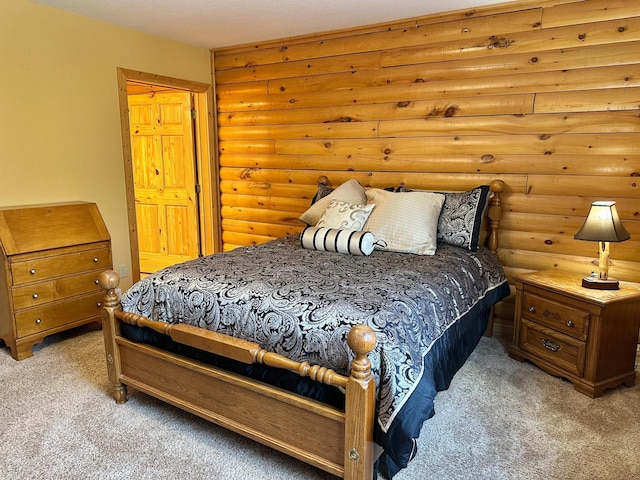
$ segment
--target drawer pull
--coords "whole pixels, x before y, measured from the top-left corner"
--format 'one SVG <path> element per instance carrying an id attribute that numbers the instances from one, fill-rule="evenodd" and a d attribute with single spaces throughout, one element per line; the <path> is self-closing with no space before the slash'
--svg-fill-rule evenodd
<path id="1" fill-rule="evenodd" d="M 543 316 L 547 318 L 551 318 L 555 320 L 560 320 L 560 315 L 554 312 L 548 311 L 550 310 L 546 310 L 543 312 Z"/>
<path id="2" fill-rule="evenodd" d="M 574 327 L 574 322 L 570 320 L 569 319 L 566 323 L 567 326 L 570 327 Z"/>
<path id="3" fill-rule="evenodd" d="M 34 293 L 32 296 L 33 299 L 37 299 L 38 297 L 38 293 Z"/>
<path id="4" fill-rule="evenodd" d="M 37 318 L 35 321 L 36 324 L 39 324 L 43 321 L 39 318 Z"/>
<path id="5" fill-rule="evenodd" d="M 94 282 L 97 286 L 99 284 L 99 280 L 95 279 L 97 280 L 94 280 Z"/>
<path id="6" fill-rule="evenodd" d="M 556 343 L 548 339 L 542 339 L 542 343 L 545 348 L 551 351 L 555 352 L 559 351 L 561 347 Z"/>
<path id="7" fill-rule="evenodd" d="M 35 275 L 36 271 L 36 269 L 32 269 L 34 268 L 30 269 L 29 273 L 32 275 Z"/>
<path id="8" fill-rule="evenodd" d="M 97 302 L 97 307 L 99 308 L 103 307 L 102 306 L 101 302 Z"/>
<path id="9" fill-rule="evenodd" d="M 535 313 L 536 311 L 535 307 L 534 306 L 530 306 L 532 307 L 528 307 L 530 308 L 528 309 L 530 313 Z"/>
<path id="10" fill-rule="evenodd" d="M 96 257 L 94 257 L 93 260 L 94 263 L 98 263 L 99 259 Z"/>

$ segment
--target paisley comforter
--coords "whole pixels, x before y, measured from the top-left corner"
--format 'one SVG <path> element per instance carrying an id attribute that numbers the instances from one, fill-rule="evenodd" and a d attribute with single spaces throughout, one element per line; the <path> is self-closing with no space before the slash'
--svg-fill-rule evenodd
<path id="1" fill-rule="evenodd" d="M 346 344 L 346 335 L 352 326 L 365 323 L 375 330 L 379 342 L 370 356 L 378 390 L 377 419 L 377 441 L 389 452 L 395 452 L 384 469 L 389 476 L 404 466 L 415 453 L 416 426 L 411 426 L 407 445 L 389 446 L 390 438 L 407 436 L 393 432 L 395 427 L 405 431 L 407 419 L 396 418 L 412 397 L 431 397 L 439 390 L 447 387 L 450 379 L 476 345 L 486 324 L 486 315 L 492 305 L 508 294 L 509 290 L 503 271 L 496 258 L 485 248 L 474 252 L 442 243 L 434 256 L 375 251 L 367 257 L 302 249 L 298 236 L 290 236 L 263 244 L 201 258 L 163 269 L 135 284 L 121 298 L 122 309 L 159 321 L 190 324 L 255 342 L 264 348 L 295 360 L 318 364 L 347 375 L 352 353 Z M 446 372 L 431 372 L 433 361 L 428 355 L 432 349 L 442 350 L 448 342 L 460 351 L 453 360 L 445 360 Z M 421 423 L 433 414 L 433 406 L 420 401 L 410 409 L 410 423 L 417 423 L 418 434 Z"/>

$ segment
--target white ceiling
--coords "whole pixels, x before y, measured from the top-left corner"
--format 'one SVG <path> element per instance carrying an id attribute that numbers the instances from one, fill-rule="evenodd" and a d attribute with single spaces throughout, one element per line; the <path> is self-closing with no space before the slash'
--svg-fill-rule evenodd
<path id="1" fill-rule="evenodd" d="M 202 47 L 211 48 L 244 44 L 391 21 L 442 12 L 469 8 L 495 3 L 500 0 L 32 0 L 38 3 L 51 6 L 125 27 Z"/>

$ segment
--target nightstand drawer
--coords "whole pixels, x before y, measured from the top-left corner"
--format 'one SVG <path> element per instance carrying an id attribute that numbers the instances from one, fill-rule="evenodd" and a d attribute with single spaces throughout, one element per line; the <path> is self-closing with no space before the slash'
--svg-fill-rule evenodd
<path id="1" fill-rule="evenodd" d="M 15 310 L 32 307 L 53 301 L 77 295 L 101 290 L 98 284 L 98 277 L 102 270 L 97 270 L 87 273 L 65 277 L 33 284 L 17 287 L 12 289 L 12 295 Z"/>
<path id="2" fill-rule="evenodd" d="M 16 329 L 19 336 L 25 336 L 37 333 L 85 319 L 95 317 L 99 318 L 101 314 L 101 303 L 104 297 L 104 292 L 98 292 L 79 297 L 74 297 L 58 302 L 50 303 L 43 306 L 24 310 L 16 313 Z"/>
<path id="3" fill-rule="evenodd" d="M 566 371 L 582 377 L 584 370 L 586 344 L 573 338 L 550 329 L 541 326 L 537 324 L 523 319 L 521 325 L 520 339 L 518 347 Z"/>
<path id="4" fill-rule="evenodd" d="M 563 333 L 582 340 L 586 340 L 588 331 L 590 313 L 588 311 L 579 309 L 571 306 L 558 303 L 551 300 L 528 292 L 525 290 L 523 297 L 522 312 L 522 316 L 541 325 L 546 326 Z"/>

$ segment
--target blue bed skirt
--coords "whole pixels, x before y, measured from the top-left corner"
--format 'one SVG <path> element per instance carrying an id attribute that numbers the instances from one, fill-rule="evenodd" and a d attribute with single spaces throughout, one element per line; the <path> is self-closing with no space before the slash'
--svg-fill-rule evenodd
<path id="1" fill-rule="evenodd" d="M 417 452 L 417 442 L 423 423 L 435 414 L 434 401 L 437 392 L 445 390 L 449 387 L 455 374 L 462 367 L 477 345 L 486 330 L 492 306 L 510 294 L 509 284 L 505 282 L 492 290 L 465 315 L 456 322 L 437 340 L 424 358 L 424 371 L 421 380 L 392 423 L 386 434 L 381 431 L 377 422 L 375 440 L 385 449 L 378 462 L 378 470 L 387 478 L 391 478 L 408 464 Z"/>

